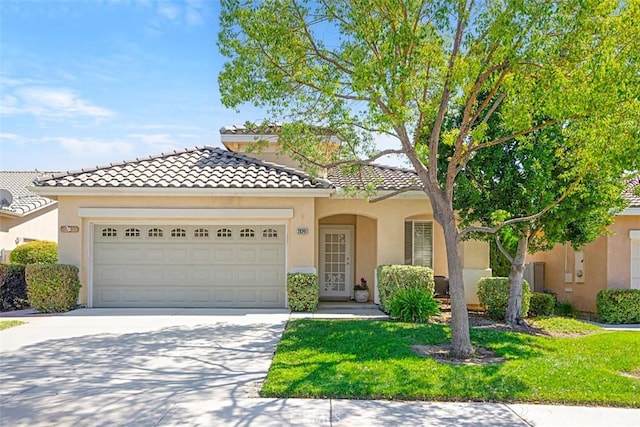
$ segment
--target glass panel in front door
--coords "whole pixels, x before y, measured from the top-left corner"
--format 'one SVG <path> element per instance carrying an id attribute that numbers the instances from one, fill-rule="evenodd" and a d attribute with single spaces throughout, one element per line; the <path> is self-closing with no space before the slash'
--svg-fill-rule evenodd
<path id="1" fill-rule="evenodd" d="M 347 287 L 349 258 L 348 250 L 346 242 L 348 236 L 343 232 L 326 232 L 324 235 L 324 280 L 324 294 L 328 296 L 341 296 L 348 295 L 350 289 Z"/>

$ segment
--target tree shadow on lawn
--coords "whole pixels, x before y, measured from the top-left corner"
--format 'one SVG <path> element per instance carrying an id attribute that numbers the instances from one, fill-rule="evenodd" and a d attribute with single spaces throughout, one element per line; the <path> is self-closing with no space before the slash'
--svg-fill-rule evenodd
<path id="1" fill-rule="evenodd" d="M 528 386 L 503 365 L 469 366 L 455 366 L 445 365 L 428 358 L 421 358 L 409 348 L 413 345 L 435 345 L 447 343 L 450 339 L 450 328 L 436 324 L 417 325 L 390 321 L 368 321 L 348 320 L 330 321 L 305 319 L 290 322 L 279 346 L 263 390 L 263 396 L 406 399 L 461 400 L 508 400 L 527 391 Z M 473 345 L 488 348 L 509 361 L 528 360 L 541 356 L 543 352 L 539 346 L 539 339 L 521 334 L 481 330 L 473 330 L 472 337 Z"/>

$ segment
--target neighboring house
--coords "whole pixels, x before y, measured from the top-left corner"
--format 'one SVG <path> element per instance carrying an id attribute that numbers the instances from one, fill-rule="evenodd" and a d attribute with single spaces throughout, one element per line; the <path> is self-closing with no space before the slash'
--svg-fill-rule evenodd
<path id="1" fill-rule="evenodd" d="M 614 222 L 609 228 L 610 234 L 602 235 L 594 242 L 584 246 L 580 251 L 574 251 L 570 244 L 556 245 L 552 251 L 535 254 L 529 259 L 533 262 L 538 261 L 544 262 L 544 282 L 545 288 L 556 294 L 559 300 L 571 302 L 581 311 L 595 312 L 596 294 L 602 289 L 625 288 L 640 289 L 640 197 L 637 192 L 640 191 L 640 177 L 634 177 L 629 183 L 624 195 L 629 202 L 629 207 L 617 215 Z"/>
<path id="2" fill-rule="evenodd" d="M 423 192 L 412 191 L 375 203 L 370 203 L 363 197 L 347 198 L 340 188 L 349 184 L 360 186 L 376 177 L 380 195 L 411 186 L 417 180 L 414 172 L 380 165 L 367 167 L 360 174 L 348 176 L 337 170 L 328 170 L 325 179 L 316 179 L 292 166 L 296 164 L 288 157 L 276 157 L 277 129 L 261 134 L 243 127 L 221 128 L 221 139 L 227 150 L 210 147 L 198 147 L 92 168 L 41 177 L 35 188 L 39 194 L 57 199 L 59 206 L 59 261 L 79 266 L 83 288 L 79 299 L 90 307 L 286 307 L 286 272 L 318 272 L 320 299 L 345 300 L 353 298 L 353 286 L 362 276 L 374 285 L 376 266 L 383 264 L 418 264 L 432 266 L 436 275 L 448 275 L 443 230 L 434 220 L 431 205 Z M 475 286 L 480 277 L 490 275 L 488 247 L 484 242 L 469 241 L 462 243 L 468 302 L 476 303 Z M 246 155 L 248 146 L 258 139 L 268 139 L 273 143 L 260 154 Z"/>
<path id="3" fill-rule="evenodd" d="M 35 171 L 0 171 L 0 262 L 8 262 L 10 253 L 16 246 L 30 241 L 39 240 L 58 241 L 57 218 L 57 203 L 53 200 L 34 193 L 26 188 L 32 186 L 34 180 L 42 173 Z"/>

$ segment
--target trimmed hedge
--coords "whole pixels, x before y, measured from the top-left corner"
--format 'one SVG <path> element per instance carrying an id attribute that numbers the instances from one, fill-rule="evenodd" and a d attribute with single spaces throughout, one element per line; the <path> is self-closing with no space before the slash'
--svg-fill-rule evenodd
<path id="1" fill-rule="evenodd" d="M 387 300 L 387 306 L 389 309 L 391 317 L 398 319 L 404 322 L 421 323 L 427 323 L 430 316 L 434 316 L 440 313 L 439 302 L 435 300 L 433 293 L 422 287 L 412 287 L 404 289 L 398 289 L 390 300 Z"/>
<path id="2" fill-rule="evenodd" d="M 433 294 L 435 289 L 434 274 L 432 269 L 424 266 L 400 265 L 381 265 L 377 267 L 378 292 L 380 303 L 380 309 L 388 313 L 389 309 L 387 306 L 388 302 L 394 295 L 398 289 L 405 289 L 415 287 L 423 288 Z"/>
<path id="3" fill-rule="evenodd" d="M 69 311 L 76 307 L 80 288 L 82 287 L 78 277 L 78 268 L 72 265 L 56 264 L 32 264 L 26 266 L 25 271 L 28 298 L 32 308 L 40 312 L 64 312 Z"/>
<path id="4" fill-rule="evenodd" d="M 24 265 L 40 263 L 57 263 L 58 259 L 58 248 L 57 243 L 46 241 L 33 241 L 17 246 L 10 254 L 10 262 L 16 264 L 20 264 Z"/>
<path id="5" fill-rule="evenodd" d="M 555 305 L 555 299 L 553 295 L 548 293 L 541 293 L 535 292 L 531 294 L 530 300 L 529 311 L 528 310 L 529 315 L 533 317 L 540 316 L 549 316 L 553 314 Z"/>
<path id="6" fill-rule="evenodd" d="M 17 264 L 0 264 L 0 311 L 7 311 L 23 309 L 29 306 L 27 294 L 27 290 L 25 276 L 25 266 Z"/>
<path id="7" fill-rule="evenodd" d="M 596 305 L 597 315 L 600 321 L 604 323 L 617 324 L 625 324 L 640 323 L 640 289 L 608 289 L 597 292 Z"/>
<path id="8" fill-rule="evenodd" d="M 287 292 L 289 308 L 293 311 L 304 311 L 313 312 L 317 311 L 319 293 L 318 278 L 316 274 L 308 273 L 289 273 L 287 276 Z"/>
<path id="9" fill-rule="evenodd" d="M 506 312 L 508 304 L 510 286 L 509 279 L 505 277 L 485 277 L 479 280 L 477 294 L 481 305 L 485 306 L 487 316 L 496 320 L 504 320 L 506 316 Z M 522 306 L 521 316 L 526 317 L 529 309 L 531 292 L 527 281 L 523 279 Z"/>

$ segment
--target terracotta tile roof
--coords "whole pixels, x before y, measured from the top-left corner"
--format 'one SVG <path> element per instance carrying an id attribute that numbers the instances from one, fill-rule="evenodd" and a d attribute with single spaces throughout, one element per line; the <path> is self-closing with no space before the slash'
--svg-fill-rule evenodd
<path id="1" fill-rule="evenodd" d="M 640 175 L 628 180 L 628 185 L 626 189 L 623 193 L 623 196 L 629 201 L 630 207 L 639 208 L 640 206 Z"/>
<path id="2" fill-rule="evenodd" d="M 150 188 L 247 188 L 255 189 L 264 188 L 294 189 L 311 188 L 331 188 L 331 184 L 324 180 L 314 179 L 304 172 L 213 147 L 196 147 L 187 149 L 86 169 L 42 176 L 35 185 L 42 187 L 127 188 L 143 187 Z"/>
<path id="3" fill-rule="evenodd" d="M 327 179 L 338 187 L 350 187 L 363 188 L 367 183 L 376 182 L 376 190 L 399 190 L 404 189 L 418 185 L 419 180 L 416 173 L 411 170 L 379 165 L 370 165 L 364 166 L 358 171 L 354 173 L 347 173 L 337 168 L 333 168 L 328 171 Z"/>
<path id="4" fill-rule="evenodd" d="M 0 190 L 4 190 L 9 193 L 0 194 L 0 213 L 6 213 L 12 215 L 22 216 L 47 205 L 56 203 L 54 200 L 38 195 L 28 190 L 27 187 L 32 186 L 34 181 L 43 172 L 33 171 L 0 171 Z"/>

